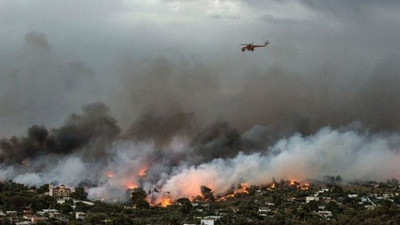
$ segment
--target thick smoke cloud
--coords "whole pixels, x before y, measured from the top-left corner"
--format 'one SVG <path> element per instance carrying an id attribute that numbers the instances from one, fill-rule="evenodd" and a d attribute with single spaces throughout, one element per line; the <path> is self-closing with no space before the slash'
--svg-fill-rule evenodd
<path id="1" fill-rule="evenodd" d="M 155 60 L 148 63 L 152 66 L 144 68 L 138 64 L 123 66 L 126 76 L 124 84 L 126 92 L 122 93 L 121 101 L 127 100 L 133 104 L 125 104 L 125 106 L 137 107 L 136 110 L 146 109 L 168 115 L 175 113 L 193 112 L 197 125 L 203 128 L 208 127 L 221 119 L 226 121 L 241 132 L 251 128 L 254 124 L 271 125 L 282 130 L 278 132 L 288 133 L 298 131 L 304 134 L 310 134 L 325 126 L 339 127 L 358 120 L 375 131 L 397 130 L 400 124 L 397 118 L 400 102 L 400 90 L 396 88 L 399 81 L 400 67 L 395 62 L 400 59 L 399 55 L 395 54 L 389 56 L 369 72 L 362 74 L 342 73 L 329 68 L 319 69 L 306 75 L 291 72 L 278 66 L 266 68 L 266 71 L 250 70 L 236 72 L 244 74 L 237 76 L 218 73 L 218 65 L 210 64 L 210 68 L 204 71 L 184 61 L 174 62 Z"/>
<path id="2" fill-rule="evenodd" d="M 245 182 L 251 185 L 263 185 L 271 182 L 273 177 L 280 179 L 289 179 L 303 181 L 310 179 L 322 179 L 325 174 L 339 174 L 348 181 L 377 179 L 385 180 L 384 177 L 399 177 L 397 162 L 400 158 L 399 135 L 395 134 L 388 137 L 355 132 L 350 130 L 336 131 L 329 128 L 324 128 L 313 135 L 305 137 L 297 135 L 281 140 L 271 147 L 268 154 L 256 153 L 248 155 L 240 153 L 235 157 L 227 159 L 217 159 L 195 166 L 184 166 L 177 169 L 162 188 L 170 191 L 172 196 L 195 196 L 200 195 L 200 186 L 205 185 L 215 190 L 215 194 L 223 194 L 229 190 L 232 185 Z"/>
<path id="3" fill-rule="evenodd" d="M 0 15 L 0 24 L 4 25 L 5 39 L 0 42 L 0 135 L 0 178 L 37 186 L 49 182 L 66 184 L 70 186 L 85 185 L 92 199 L 126 199 L 126 189 L 139 186 L 152 191 L 150 200 L 157 202 L 167 190 L 173 199 L 201 195 L 200 186 L 210 187 L 217 195 L 240 183 L 265 184 L 273 177 L 291 179 L 316 179 L 325 175 L 340 175 L 346 180 L 363 179 L 384 180 L 398 175 L 399 148 L 400 77 L 399 54 L 400 20 L 395 0 L 379 4 L 369 1 L 361 3 L 313 1 L 182 1 L 176 0 L 143 3 L 121 1 L 111 4 L 87 1 L 76 10 L 64 10 L 71 5 L 54 1 L 46 2 L 39 8 L 32 5 L 26 16 L 20 13 L 21 4 L 0 3 L 8 10 Z M 240 51 L 240 43 L 271 40 L 271 46 L 251 53 Z M 50 20 L 46 12 L 60 12 Z M 71 24 L 71 18 L 80 22 Z"/>
<path id="4" fill-rule="evenodd" d="M 153 141 L 159 145 L 167 144 L 171 141 L 174 136 L 180 135 L 184 136 L 189 135 L 193 126 L 192 122 L 193 120 L 193 113 L 179 113 L 167 115 L 157 115 L 157 113 L 148 112 L 144 114 L 136 121 L 132 125 L 128 131 L 128 135 L 137 141 Z"/>
<path id="5" fill-rule="evenodd" d="M 149 193 L 148 199 L 155 205 L 160 202 L 164 193 L 168 192 L 172 199 L 201 195 L 201 186 L 206 186 L 212 189 L 215 195 L 226 193 L 233 186 L 245 182 L 251 185 L 261 185 L 271 182 L 273 177 L 277 179 L 293 179 L 301 181 L 311 179 L 322 180 L 325 175 L 341 175 L 345 181 L 364 180 L 375 180 L 382 181 L 392 177 L 398 177 L 400 154 L 398 146 L 400 139 L 398 133 L 368 133 L 358 122 L 335 130 L 328 127 L 308 136 L 296 134 L 274 141 L 269 141 L 271 128 L 258 125 L 241 134 L 226 123 L 220 123 L 201 131 L 193 137 L 177 134 L 167 143 L 161 146 L 152 140 L 127 139 L 126 135 L 117 135 L 119 130 L 104 121 L 115 121 L 104 115 L 108 115 L 108 109 L 101 103 L 83 107 L 85 114 L 72 116 L 60 130 L 74 122 L 79 125 L 75 129 L 89 130 L 88 134 L 95 134 L 86 142 L 77 142 L 81 144 L 80 149 L 72 149 L 58 156 L 53 152 L 38 152 L 40 158 L 26 156 L 24 163 L 2 164 L 0 174 L 3 179 L 10 179 L 30 185 L 40 185 L 44 183 L 62 183 L 72 186 L 85 185 L 90 198 L 111 201 L 127 199 L 127 188 L 142 187 Z M 29 143 L 44 143 L 48 134 L 44 127 L 35 126 L 29 129 Z M 99 147 L 103 147 L 101 152 L 91 151 Z M 99 109 L 90 113 L 93 108 Z"/>
<path id="6" fill-rule="evenodd" d="M 88 98 L 86 94 L 94 89 L 90 80 L 95 73 L 82 61 L 78 60 L 65 61 L 59 58 L 59 55 L 49 42 L 46 35 L 35 31 L 27 32 L 24 38 L 25 42 L 21 49 L 15 57 L 9 57 L 6 62 L 2 61 L 0 65 L 1 70 L 0 75 L 1 79 L 0 88 L 0 119 L 2 126 L 0 132 L 1 136 L 20 135 L 26 127 L 36 124 L 57 124 L 58 127 L 65 118 L 74 111 L 79 109 L 82 105 L 97 101 L 92 96 L 90 102 L 87 102 Z"/>
<path id="7" fill-rule="evenodd" d="M 104 149 L 118 136 L 120 129 L 116 124 L 116 120 L 110 116 L 108 107 L 102 103 L 95 103 L 82 108 L 83 112 L 82 115 L 71 115 L 64 125 L 57 129 L 48 130 L 43 126 L 39 126 L 35 125 L 28 129 L 28 136 L 19 138 L 14 136 L 8 139 L 4 138 L 0 141 L 1 159 L 2 163 L 19 162 L 47 154 L 67 154 L 79 150 L 83 151 L 89 147 L 91 152 L 87 152 L 92 156 L 95 155 L 99 156 Z"/>

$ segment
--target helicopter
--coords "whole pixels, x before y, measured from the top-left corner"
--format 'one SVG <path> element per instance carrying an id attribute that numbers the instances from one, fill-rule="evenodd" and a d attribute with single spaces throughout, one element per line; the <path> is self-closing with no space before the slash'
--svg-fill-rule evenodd
<path id="1" fill-rule="evenodd" d="M 269 45 L 271 43 L 267 40 L 264 44 L 265 45 L 254 45 L 252 41 L 250 44 L 240 44 L 245 46 L 241 48 L 242 52 L 243 52 L 247 50 L 247 51 L 251 51 L 254 52 L 254 49 L 258 47 L 264 47 Z"/>

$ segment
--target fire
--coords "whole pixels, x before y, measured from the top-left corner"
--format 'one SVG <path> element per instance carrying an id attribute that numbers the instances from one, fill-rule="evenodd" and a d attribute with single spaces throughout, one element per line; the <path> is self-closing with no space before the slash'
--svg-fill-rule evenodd
<path id="1" fill-rule="evenodd" d="M 249 194 L 249 188 L 247 183 L 242 183 L 238 185 L 238 189 L 235 190 L 231 192 L 227 193 L 223 196 L 218 197 L 217 201 L 225 201 L 231 198 L 233 198 L 237 196 L 239 194 L 245 194 L 245 195 Z"/>
<path id="2" fill-rule="evenodd" d="M 136 184 L 132 183 L 127 183 L 126 186 L 127 189 L 133 189 L 138 187 Z"/>
<path id="3" fill-rule="evenodd" d="M 308 183 L 304 183 L 302 187 L 300 188 L 303 190 L 308 190 L 310 185 Z"/>
<path id="4" fill-rule="evenodd" d="M 146 176 L 147 169 L 145 168 L 143 168 L 139 170 L 138 175 L 139 176 L 143 178 Z"/>
<path id="5" fill-rule="evenodd" d="M 164 192 L 162 196 L 161 205 L 162 207 L 166 207 L 172 204 L 172 202 L 171 197 L 169 192 Z"/>
<path id="6" fill-rule="evenodd" d="M 239 187 L 241 187 L 239 191 L 240 193 L 245 194 L 249 194 L 249 188 L 247 184 L 248 183 L 243 183 L 239 185 L 241 186 Z"/>
<path id="7" fill-rule="evenodd" d="M 171 199 L 169 198 L 164 198 L 161 203 L 162 208 L 163 207 L 166 207 L 172 204 Z"/>
<path id="8" fill-rule="evenodd" d="M 109 178 L 113 178 L 114 177 L 114 173 L 111 171 L 107 171 L 106 173 L 106 177 Z"/>
<path id="9" fill-rule="evenodd" d="M 293 180 L 291 180 L 290 183 L 291 186 L 294 186 L 299 189 L 303 190 L 307 190 L 309 189 L 309 185 L 308 183 L 304 183 Z"/>

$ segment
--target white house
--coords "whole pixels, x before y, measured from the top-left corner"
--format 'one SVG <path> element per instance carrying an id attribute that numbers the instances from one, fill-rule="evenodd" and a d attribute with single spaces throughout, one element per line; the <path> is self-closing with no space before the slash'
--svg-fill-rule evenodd
<path id="1" fill-rule="evenodd" d="M 308 203 L 312 201 L 319 201 L 319 197 L 315 196 L 307 196 L 306 199 L 306 203 Z"/>
<path id="2" fill-rule="evenodd" d="M 76 212 L 75 217 L 75 219 L 82 219 L 82 220 L 86 218 L 87 216 L 87 214 L 83 212 Z"/>
<path id="3" fill-rule="evenodd" d="M 217 220 L 221 218 L 221 216 L 211 215 L 209 216 L 207 216 L 202 219 L 208 220 L 207 219 Z"/>
<path id="4" fill-rule="evenodd" d="M 16 225 L 31 225 L 32 224 L 31 221 L 21 221 L 23 222 L 18 222 L 14 224 Z"/>
<path id="5" fill-rule="evenodd" d="M 326 218 L 332 217 L 332 212 L 330 211 L 318 211 L 318 215 L 321 217 Z"/>
<path id="6" fill-rule="evenodd" d="M 214 225 L 214 220 L 212 219 L 202 219 L 200 224 L 203 225 Z"/>
<path id="7" fill-rule="evenodd" d="M 261 207 L 258 209 L 258 213 L 267 213 L 271 211 L 272 210 L 267 207 Z"/>

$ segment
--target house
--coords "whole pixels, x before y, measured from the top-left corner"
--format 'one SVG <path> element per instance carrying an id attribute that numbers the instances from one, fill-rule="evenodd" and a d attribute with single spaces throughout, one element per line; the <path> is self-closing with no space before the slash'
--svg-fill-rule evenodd
<path id="1" fill-rule="evenodd" d="M 332 217 L 332 212 L 330 211 L 318 211 L 318 215 L 321 217 L 325 218 L 326 219 L 330 217 Z"/>
<path id="2" fill-rule="evenodd" d="M 330 197 L 324 197 L 322 198 L 324 203 L 328 203 L 332 201 L 332 198 Z"/>
<path id="3" fill-rule="evenodd" d="M 14 224 L 16 225 L 31 225 L 32 224 L 31 221 L 21 221 L 23 222 L 18 222 Z"/>
<path id="4" fill-rule="evenodd" d="M 41 216 L 48 216 L 50 218 L 57 218 L 61 217 L 61 215 L 57 209 L 43 209 L 42 211 L 38 211 L 37 214 Z"/>
<path id="5" fill-rule="evenodd" d="M 75 215 L 75 219 L 82 219 L 82 220 L 86 218 L 87 216 L 87 214 L 83 212 L 76 212 Z"/>
<path id="6" fill-rule="evenodd" d="M 0 225 L 2 223 L 6 215 L 3 211 L 0 210 Z"/>
<path id="7" fill-rule="evenodd" d="M 33 217 L 33 213 L 34 214 L 32 210 L 28 209 L 27 210 L 23 210 L 23 219 L 25 219 L 29 220 Z"/>
<path id="8" fill-rule="evenodd" d="M 267 207 L 261 207 L 258 209 L 258 213 L 267 213 L 271 211 L 272 210 Z"/>
<path id="9" fill-rule="evenodd" d="M 365 207 L 367 210 L 371 210 L 375 209 L 376 206 L 374 205 L 365 205 Z"/>
<path id="10" fill-rule="evenodd" d="M 319 191 L 320 193 L 329 192 L 329 189 L 327 188 L 323 188 Z"/>
<path id="11" fill-rule="evenodd" d="M 73 198 L 67 197 L 63 197 L 65 198 L 61 198 L 57 199 L 57 204 L 65 204 L 66 200 L 70 200 Z"/>
<path id="12" fill-rule="evenodd" d="M 31 222 L 32 224 L 36 224 L 38 222 L 44 222 L 45 220 L 45 218 L 40 216 L 41 217 L 35 216 L 31 218 Z"/>
<path id="13" fill-rule="evenodd" d="M 260 207 L 258 210 L 258 215 L 261 216 L 265 217 L 269 215 L 266 214 L 272 210 L 267 207 Z"/>
<path id="14" fill-rule="evenodd" d="M 15 211 L 6 211 L 6 215 L 9 216 L 17 216 L 17 212 Z"/>
<path id="15" fill-rule="evenodd" d="M 357 198 L 358 196 L 358 194 L 348 194 L 348 197 L 351 198 Z"/>
<path id="16" fill-rule="evenodd" d="M 207 219 L 217 220 L 221 218 L 221 216 L 212 215 L 208 216 L 207 216 L 202 219 L 209 220 Z"/>
<path id="17" fill-rule="evenodd" d="M 319 197 L 315 196 L 307 196 L 306 199 L 306 203 L 308 203 L 312 201 L 319 201 Z"/>
<path id="18" fill-rule="evenodd" d="M 18 222 L 18 218 L 17 213 L 16 211 L 6 211 L 6 215 L 11 222 L 12 224 Z"/>
<path id="19" fill-rule="evenodd" d="M 212 219 L 202 219 L 200 223 L 200 225 L 214 225 L 214 220 Z"/>
<path id="20" fill-rule="evenodd" d="M 93 206 L 95 203 L 88 201 L 82 201 L 80 202 L 86 205 Z M 75 202 L 74 201 L 74 203 L 75 203 Z"/>

